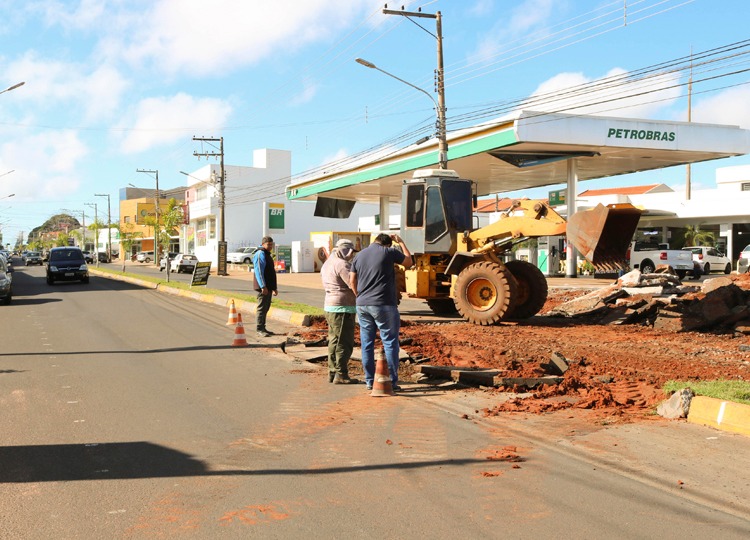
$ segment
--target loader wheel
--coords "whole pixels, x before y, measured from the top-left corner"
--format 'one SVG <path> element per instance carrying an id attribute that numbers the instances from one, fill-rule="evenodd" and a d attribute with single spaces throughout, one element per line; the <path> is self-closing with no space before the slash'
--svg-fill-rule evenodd
<path id="1" fill-rule="evenodd" d="M 506 267 L 512 274 L 518 284 L 516 296 L 514 298 L 514 307 L 509 317 L 515 319 L 525 319 L 536 315 L 542 308 L 547 300 L 548 290 L 547 280 L 541 271 L 534 265 L 528 262 L 519 260 L 506 262 Z"/>
<path id="2" fill-rule="evenodd" d="M 467 266 L 461 271 L 455 282 L 455 304 L 460 314 L 468 321 L 474 324 L 485 325 L 495 324 L 503 319 L 507 313 L 512 311 L 517 286 L 516 281 L 510 271 L 495 263 L 484 261 Z"/>
<path id="3" fill-rule="evenodd" d="M 427 300 L 428 307 L 430 308 L 435 315 L 447 315 L 456 313 L 456 306 L 454 302 L 451 298 L 439 298 L 437 299 L 431 299 Z"/>

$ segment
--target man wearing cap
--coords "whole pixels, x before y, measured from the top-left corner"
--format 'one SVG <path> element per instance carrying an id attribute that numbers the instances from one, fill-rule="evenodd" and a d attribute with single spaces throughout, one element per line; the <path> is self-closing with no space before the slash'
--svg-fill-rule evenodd
<path id="1" fill-rule="evenodd" d="M 256 326 L 258 337 L 268 337 L 274 334 L 266 329 L 266 318 L 271 305 L 272 295 L 278 295 L 276 274 L 274 262 L 271 254 L 274 244 L 273 237 L 267 236 L 262 238 L 262 243 L 259 249 L 253 254 L 253 276 L 254 288 L 257 292 L 258 305 L 256 311 Z"/>
<path id="2" fill-rule="evenodd" d="M 396 287 L 394 264 L 399 264 L 409 268 L 413 263 L 412 256 L 400 236 L 380 233 L 369 246 L 361 251 L 353 262 L 350 274 L 350 285 L 356 296 L 357 315 L 359 320 L 363 367 L 367 388 L 372 389 L 375 373 L 374 346 L 376 331 L 379 331 L 394 390 L 400 390 L 398 384 L 400 316 L 398 310 L 398 301 L 399 293 Z M 391 246 L 394 241 L 400 245 L 400 251 Z"/>
<path id="3" fill-rule="evenodd" d="M 349 275 L 351 264 L 355 252 L 353 243 L 347 239 L 340 239 L 321 268 L 321 278 L 325 292 L 324 310 L 328 324 L 328 359 L 329 381 L 335 384 L 352 384 L 357 383 L 358 379 L 350 378 L 348 372 L 348 362 L 353 351 L 354 343 L 356 304 L 356 298 L 349 284 Z"/>

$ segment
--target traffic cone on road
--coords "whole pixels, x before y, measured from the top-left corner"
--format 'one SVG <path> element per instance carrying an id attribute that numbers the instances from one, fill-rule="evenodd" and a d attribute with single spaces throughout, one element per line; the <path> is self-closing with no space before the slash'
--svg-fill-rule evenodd
<path id="1" fill-rule="evenodd" d="M 376 363 L 376 367 L 371 396 L 374 397 L 379 397 L 394 396 L 395 394 L 389 372 L 388 365 L 381 347 L 375 350 Z"/>
<path id="2" fill-rule="evenodd" d="M 236 325 L 238 321 L 238 313 L 236 309 L 234 300 L 232 298 L 230 305 L 230 309 L 228 319 L 226 325 Z"/>
<path id="3" fill-rule="evenodd" d="M 237 313 L 237 321 L 235 329 L 234 339 L 232 345 L 232 346 L 237 347 L 249 346 L 245 336 L 244 329 L 242 322 L 241 314 Z"/>

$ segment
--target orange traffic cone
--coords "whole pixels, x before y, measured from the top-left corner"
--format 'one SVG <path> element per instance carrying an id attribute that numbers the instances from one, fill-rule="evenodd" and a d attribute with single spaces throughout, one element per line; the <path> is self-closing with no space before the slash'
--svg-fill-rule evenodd
<path id="1" fill-rule="evenodd" d="M 376 367 L 371 396 L 376 397 L 394 396 L 395 394 L 393 390 L 392 381 L 389 372 L 388 366 L 382 348 L 377 348 L 375 352 L 376 362 Z"/>
<path id="2" fill-rule="evenodd" d="M 236 309 L 234 300 L 232 299 L 231 301 L 229 314 L 228 319 L 226 325 L 236 325 L 238 321 L 238 313 Z"/>
<path id="3" fill-rule="evenodd" d="M 237 313 L 237 321 L 234 338 L 232 346 L 236 347 L 240 347 L 249 346 L 245 336 L 244 329 L 242 322 L 241 314 Z"/>

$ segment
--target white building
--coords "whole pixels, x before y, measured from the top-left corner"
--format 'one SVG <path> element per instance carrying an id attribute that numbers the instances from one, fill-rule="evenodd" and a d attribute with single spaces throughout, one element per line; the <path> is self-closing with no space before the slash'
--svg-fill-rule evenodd
<path id="1" fill-rule="evenodd" d="M 277 246 L 291 246 L 293 241 L 309 241 L 311 231 L 358 231 L 358 219 L 363 216 L 371 216 L 377 213 L 377 205 L 356 205 L 350 217 L 346 219 L 323 218 L 314 216 L 315 202 L 287 200 L 283 192 L 291 177 L 291 152 L 283 150 L 259 149 L 253 152 L 252 166 L 225 165 L 225 204 L 224 208 L 225 232 L 224 238 L 229 252 L 240 247 L 258 245 L 265 234 L 272 236 Z M 221 166 L 217 163 L 212 163 L 190 173 L 186 178 L 185 201 L 188 213 L 188 223 L 184 225 L 180 237 L 180 251 L 194 253 L 201 261 L 211 261 L 214 267 L 218 267 L 218 245 L 221 238 L 220 220 L 220 190 Z M 268 221 L 268 204 L 283 208 L 284 230 L 273 229 Z"/>

